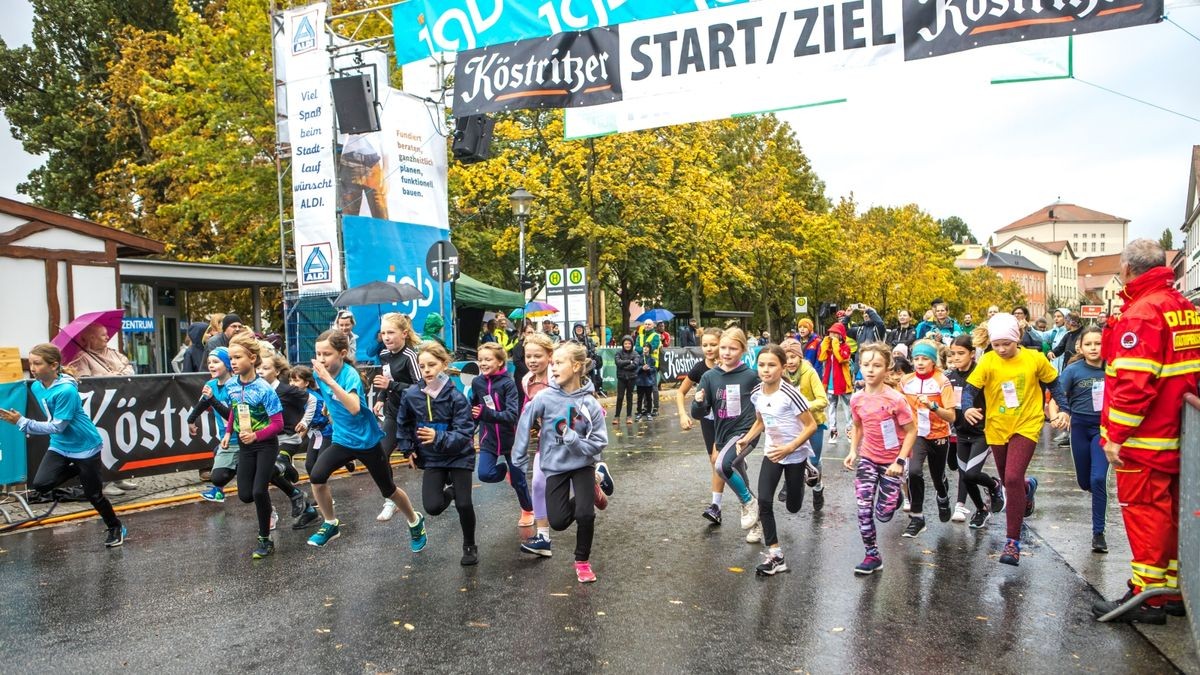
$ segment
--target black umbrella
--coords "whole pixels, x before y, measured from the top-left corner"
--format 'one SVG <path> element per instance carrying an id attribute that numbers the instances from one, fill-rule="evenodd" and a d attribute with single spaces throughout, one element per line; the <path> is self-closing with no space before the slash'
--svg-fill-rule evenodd
<path id="1" fill-rule="evenodd" d="M 338 307 L 365 305 L 377 305 L 406 302 L 426 297 L 413 284 L 381 281 L 373 281 L 344 291 L 334 300 L 334 305 Z"/>

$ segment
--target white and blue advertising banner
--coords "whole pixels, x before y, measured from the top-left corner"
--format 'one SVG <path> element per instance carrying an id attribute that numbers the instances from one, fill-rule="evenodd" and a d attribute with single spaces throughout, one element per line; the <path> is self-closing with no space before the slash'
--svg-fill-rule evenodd
<path id="1" fill-rule="evenodd" d="M 426 58 L 438 52 L 463 50 L 570 31 L 576 31 L 650 18 L 680 14 L 746 2 L 748 0 L 535 0 L 531 2 L 507 0 L 410 0 L 393 7 L 392 14 L 397 63 L 402 65 Z"/>
<path id="2" fill-rule="evenodd" d="M 292 197 L 298 290 L 301 294 L 328 293 L 342 290 L 341 254 L 337 233 L 337 187 L 335 183 L 335 122 L 330 83 L 330 63 L 327 51 L 328 38 L 324 29 L 326 8 L 323 3 L 283 12 L 284 43 L 281 55 L 286 81 L 287 130 L 292 152 Z"/>

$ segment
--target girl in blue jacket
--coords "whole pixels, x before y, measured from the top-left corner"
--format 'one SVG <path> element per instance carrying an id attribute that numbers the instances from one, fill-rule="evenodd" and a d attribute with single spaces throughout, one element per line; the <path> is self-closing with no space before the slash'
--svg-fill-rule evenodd
<path id="1" fill-rule="evenodd" d="M 451 360 L 445 348 L 436 342 L 426 342 L 418 349 L 418 361 L 422 382 L 411 385 L 403 394 L 397 412 L 397 448 L 406 455 L 415 452 L 417 467 L 424 469 L 422 492 L 423 505 L 428 515 L 437 516 L 444 512 L 453 501 L 458 512 L 463 535 L 463 556 L 460 562 L 464 566 L 478 564 L 478 551 L 475 539 L 476 520 L 471 495 L 475 458 L 473 443 L 474 425 L 467 400 L 455 387 L 445 371 Z"/>
<path id="2" fill-rule="evenodd" d="M 78 477 L 88 500 L 100 515 L 107 529 L 105 547 L 122 546 L 127 532 L 102 490 L 100 454 L 104 441 L 82 405 L 76 381 L 61 371 L 62 354 L 53 344 L 39 344 L 32 348 L 28 356 L 30 373 L 34 380 L 31 389 L 48 421 L 30 420 L 14 410 L 0 410 L 0 419 L 18 426 L 21 431 L 30 435 L 50 435 L 49 449 L 41 461 L 30 487 L 39 492 L 49 492 L 71 478 Z"/>
<path id="3" fill-rule="evenodd" d="M 519 397 L 516 385 L 507 370 L 507 354 L 497 342 L 480 344 L 477 358 L 481 375 L 473 379 L 470 393 L 471 417 L 478 423 L 479 437 L 478 476 L 482 483 L 498 483 L 510 475 L 512 488 L 516 493 L 521 511 L 518 527 L 529 527 L 534 525 L 533 508 L 525 473 L 510 467 L 512 462 L 511 453 L 519 411 Z"/>

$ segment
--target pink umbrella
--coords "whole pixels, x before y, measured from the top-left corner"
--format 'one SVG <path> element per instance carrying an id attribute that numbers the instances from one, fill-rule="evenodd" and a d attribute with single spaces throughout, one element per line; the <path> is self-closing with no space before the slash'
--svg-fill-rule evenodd
<path id="1" fill-rule="evenodd" d="M 100 325 L 105 327 L 110 338 L 121 331 L 123 314 L 123 309 L 115 309 L 87 313 L 77 317 L 66 326 L 62 328 L 51 342 L 62 351 L 64 365 L 71 362 L 85 346 L 81 336 L 94 325 Z"/>

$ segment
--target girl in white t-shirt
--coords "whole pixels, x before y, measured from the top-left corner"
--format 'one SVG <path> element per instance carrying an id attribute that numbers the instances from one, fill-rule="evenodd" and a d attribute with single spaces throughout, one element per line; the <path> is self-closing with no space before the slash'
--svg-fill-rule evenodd
<path id="1" fill-rule="evenodd" d="M 808 403 L 794 386 L 784 379 L 787 356 L 779 345 L 770 344 L 762 348 L 758 357 L 758 374 L 762 382 L 753 389 L 750 399 L 756 410 L 755 423 L 737 443 L 739 453 L 765 430 L 764 456 L 759 475 L 758 493 L 759 525 L 763 542 L 767 549 L 765 561 L 756 568 L 757 574 L 767 576 L 788 570 L 778 538 L 773 511 L 775 493 L 781 478 L 786 479 L 786 506 L 789 512 L 796 513 L 802 507 L 805 482 L 817 483 L 820 474 L 811 463 L 812 451 L 809 441 L 818 427 Z"/>

